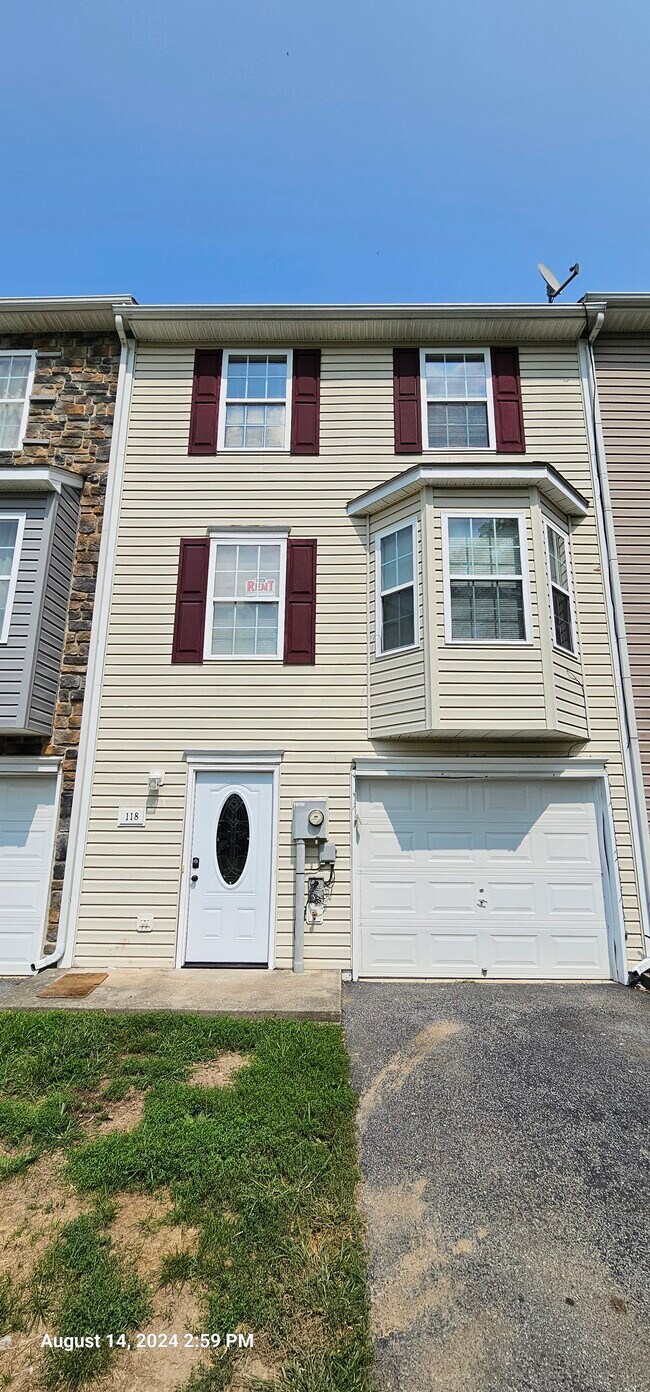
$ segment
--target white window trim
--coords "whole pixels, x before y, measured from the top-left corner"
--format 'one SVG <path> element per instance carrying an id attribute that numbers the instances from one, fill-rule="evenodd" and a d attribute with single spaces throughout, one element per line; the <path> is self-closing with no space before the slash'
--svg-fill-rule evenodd
<path id="1" fill-rule="evenodd" d="M 484 455 L 496 452 L 496 434 L 490 348 L 485 347 L 429 345 L 420 349 L 421 406 L 423 453 L 459 453 Z M 480 354 L 484 357 L 486 377 L 486 398 L 488 429 L 488 445 L 479 447 L 469 446 L 429 446 L 426 380 L 426 355 L 430 353 L 465 353 Z M 438 398 L 441 403 L 455 400 L 464 402 L 474 400 L 482 403 L 485 398 Z"/>
<path id="2" fill-rule="evenodd" d="M 217 451 L 238 454 L 273 454 L 290 452 L 293 373 L 293 349 L 278 346 L 272 347 L 243 347 L 224 350 L 223 357 L 218 418 Z M 236 448 L 228 447 L 226 452 L 225 440 L 228 369 L 230 357 L 275 355 L 287 357 L 287 376 L 286 397 L 283 402 L 278 398 L 273 398 L 263 404 L 285 404 L 286 410 L 284 446 L 277 448 L 240 446 Z M 237 398 L 237 404 L 260 404 L 257 400 L 248 403 L 243 399 Z"/>
<path id="3" fill-rule="evenodd" d="M 287 548 L 287 532 L 265 533 L 228 530 L 221 532 L 210 532 L 210 548 L 204 643 L 204 661 L 217 662 L 282 662 L 284 654 L 285 602 L 286 588 Z M 278 604 L 278 638 L 276 654 L 213 654 L 211 649 L 216 557 L 217 544 L 227 544 L 278 545 L 280 549 L 280 566 Z"/>
<path id="4" fill-rule="evenodd" d="M 4 618 L 0 632 L 0 644 L 5 646 L 8 641 L 13 607 L 21 558 L 26 517 L 26 513 L 0 510 L 0 520 L 15 520 L 18 524 L 9 582 L 6 607 Z"/>
<path id="5" fill-rule="evenodd" d="M 441 513 L 445 626 L 445 644 L 473 648 L 482 647 L 495 647 L 502 648 L 531 646 L 533 642 L 529 560 L 526 521 L 527 515 L 525 511 L 502 510 L 497 507 L 488 509 L 467 507 Z M 448 524 L 450 518 L 464 518 L 479 517 L 502 519 L 515 518 L 518 522 L 522 575 L 512 578 L 522 582 L 525 627 L 526 635 L 524 639 L 461 639 L 452 637 L 451 590 L 451 578 L 450 574 Z M 483 577 L 487 579 L 505 579 L 508 577 Z M 465 577 L 469 579 L 479 577 Z"/>
<path id="6" fill-rule="evenodd" d="M 408 517 L 381 530 L 375 537 L 375 655 L 377 659 L 392 657 L 418 649 L 420 645 L 420 604 L 419 581 L 418 532 L 418 517 Z M 413 555 L 414 623 L 415 642 L 398 648 L 383 649 L 382 636 L 381 541 L 386 537 L 407 527 L 411 527 Z M 404 589 L 408 586 L 398 586 L 397 589 Z"/>
<path id="7" fill-rule="evenodd" d="M 547 559 L 551 633 L 553 648 L 565 656 L 579 661 L 579 651 L 578 630 L 575 611 L 573 573 L 569 533 L 564 531 L 561 527 L 544 516 L 546 561 Z M 567 648 L 558 642 L 556 637 L 553 604 L 553 587 L 568 595 L 573 641 L 574 645 L 572 649 Z M 548 539 L 548 530 L 553 532 L 564 540 L 568 586 L 566 590 L 552 580 L 551 561 Z"/>
<path id="8" fill-rule="evenodd" d="M 36 365 L 36 355 L 34 350 L 23 350 L 1 349 L 0 357 L 30 357 L 30 368 L 26 386 L 26 392 L 21 421 L 18 443 L 10 449 L 0 448 L 0 453 L 17 453 L 21 451 L 26 430 L 33 387 Z"/>

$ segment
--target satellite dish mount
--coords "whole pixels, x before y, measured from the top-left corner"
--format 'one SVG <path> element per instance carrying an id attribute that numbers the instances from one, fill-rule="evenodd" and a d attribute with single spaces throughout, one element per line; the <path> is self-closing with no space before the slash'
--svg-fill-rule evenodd
<path id="1" fill-rule="evenodd" d="M 565 281 L 561 284 L 553 273 L 542 263 L 538 263 L 538 269 L 546 284 L 547 296 L 549 304 L 552 304 L 554 301 L 579 273 L 580 269 L 578 262 L 569 268 L 569 275 Z"/>

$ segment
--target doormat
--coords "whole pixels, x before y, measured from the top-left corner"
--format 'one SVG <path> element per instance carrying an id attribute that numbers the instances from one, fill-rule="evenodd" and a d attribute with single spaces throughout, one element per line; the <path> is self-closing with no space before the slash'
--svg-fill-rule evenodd
<path id="1" fill-rule="evenodd" d="M 69 972 L 62 976 L 60 980 L 56 980 L 42 990 L 36 993 L 38 997 L 57 998 L 82 998 L 87 996 L 102 982 L 106 979 L 108 972 L 95 972 L 73 973 Z"/>

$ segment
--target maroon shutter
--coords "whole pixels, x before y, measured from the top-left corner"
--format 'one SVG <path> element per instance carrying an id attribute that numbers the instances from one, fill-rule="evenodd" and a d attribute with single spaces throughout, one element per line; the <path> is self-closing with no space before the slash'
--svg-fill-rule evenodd
<path id="1" fill-rule="evenodd" d="M 196 350 L 195 354 L 188 455 L 214 455 L 217 449 L 217 432 L 222 360 L 222 350 Z"/>
<path id="2" fill-rule="evenodd" d="M 521 453 L 525 452 L 525 444 L 518 348 L 514 347 L 492 347 L 491 352 L 491 363 L 497 452 Z"/>
<path id="3" fill-rule="evenodd" d="M 292 454 L 315 455 L 319 454 L 320 396 L 320 350 L 294 350 L 293 361 L 292 409 L 290 450 Z"/>
<path id="4" fill-rule="evenodd" d="M 418 349 L 394 349 L 393 357 L 395 453 L 422 453 L 422 432 L 420 390 L 420 355 Z"/>
<path id="5" fill-rule="evenodd" d="M 315 539 L 306 540 L 289 538 L 287 547 L 286 607 L 285 612 L 284 663 L 294 665 L 313 665 L 315 661 L 316 577 L 316 561 L 317 543 Z"/>
<path id="6" fill-rule="evenodd" d="M 177 587 L 175 618 L 172 651 L 172 663 L 199 663 L 203 662 L 204 636 L 210 542 L 208 537 L 181 539 Z"/>

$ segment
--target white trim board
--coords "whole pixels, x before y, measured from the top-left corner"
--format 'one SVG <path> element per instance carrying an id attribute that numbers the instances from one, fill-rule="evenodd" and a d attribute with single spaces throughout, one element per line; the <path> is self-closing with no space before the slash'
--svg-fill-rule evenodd
<path id="1" fill-rule="evenodd" d="M 490 489 L 499 487 L 520 488 L 537 487 L 542 495 L 566 516 L 585 516 L 590 505 L 550 464 L 538 461 L 524 464 L 515 462 L 498 463 L 491 461 L 480 464 L 429 464 L 415 465 L 347 503 L 347 514 L 352 517 L 361 516 L 381 510 L 387 503 L 407 497 L 427 484 L 443 488 L 456 488 L 465 487 Z"/>
<path id="2" fill-rule="evenodd" d="M 183 757 L 188 765 L 180 879 L 179 903 L 174 964 L 175 969 L 181 969 L 184 963 L 189 919 L 189 893 L 196 782 L 196 775 L 200 770 L 229 773 L 272 772 L 272 849 L 271 860 L 268 970 L 274 970 L 275 960 L 279 834 L 280 770 L 282 753 L 278 751 L 223 752 L 187 751 Z"/>
<path id="3" fill-rule="evenodd" d="M 65 469 L 53 467 L 29 467 L 11 466 L 0 468 L 0 493 L 17 492 L 53 492 L 60 493 L 63 486 L 69 486 L 82 490 L 85 480 L 83 476 Z"/>
<path id="4" fill-rule="evenodd" d="M 0 776 L 14 775 L 19 776 L 46 775 L 57 775 L 61 767 L 60 757 L 19 756 L 13 757 L 12 756 L 0 758 Z"/>

